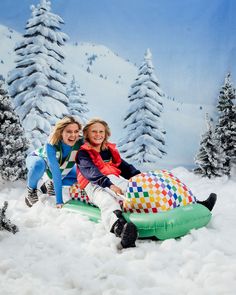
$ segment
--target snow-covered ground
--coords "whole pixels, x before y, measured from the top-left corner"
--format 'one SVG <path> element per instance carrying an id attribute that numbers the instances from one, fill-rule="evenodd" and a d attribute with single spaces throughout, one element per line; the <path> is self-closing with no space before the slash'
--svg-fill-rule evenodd
<path id="1" fill-rule="evenodd" d="M 232 295 L 236 294 L 236 239 L 235 235 L 236 221 L 235 215 L 236 209 L 236 172 L 231 178 L 207 179 L 194 175 L 184 168 L 179 167 L 172 170 L 194 193 L 201 200 L 205 199 L 211 192 L 217 193 L 218 197 L 211 221 L 206 227 L 196 230 L 178 240 L 172 239 L 164 241 L 138 240 L 136 248 L 118 251 L 116 247 L 119 240 L 114 235 L 107 233 L 101 224 L 96 224 L 77 214 L 54 208 L 54 200 L 45 198 L 31 209 L 25 206 L 23 199 L 25 184 L 19 181 L 14 183 L 1 182 L 0 207 L 6 199 L 10 203 L 6 215 L 19 226 L 20 231 L 16 235 L 0 230 L 0 294 L 5 295 L 17 294 L 22 295 L 78 295 L 129 295 L 138 294 L 159 295 L 179 294 Z"/>

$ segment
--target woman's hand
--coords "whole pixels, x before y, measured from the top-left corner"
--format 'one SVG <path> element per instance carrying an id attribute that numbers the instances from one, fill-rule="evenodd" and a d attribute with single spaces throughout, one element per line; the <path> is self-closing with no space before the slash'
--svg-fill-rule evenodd
<path id="1" fill-rule="evenodd" d="M 119 195 L 123 195 L 123 193 L 121 189 L 117 186 L 113 184 L 110 186 L 110 188 L 115 194 Z"/>
<path id="2" fill-rule="evenodd" d="M 59 210 L 60 209 L 62 208 L 64 204 L 62 203 L 60 204 L 56 204 L 56 206 Z"/>

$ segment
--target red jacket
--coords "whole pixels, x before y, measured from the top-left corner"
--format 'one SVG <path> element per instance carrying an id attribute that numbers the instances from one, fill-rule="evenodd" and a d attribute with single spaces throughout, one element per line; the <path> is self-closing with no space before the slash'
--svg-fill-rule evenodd
<path id="1" fill-rule="evenodd" d="M 117 149 L 116 150 L 116 145 L 111 143 L 107 143 L 106 145 L 109 149 L 112 155 L 112 162 L 104 162 L 99 153 L 95 150 L 87 143 L 84 143 L 79 149 L 87 151 L 90 157 L 94 164 L 95 164 L 102 174 L 107 175 L 112 174 L 118 176 L 121 174 L 121 169 L 120 171 L 117 167 L 121 164 L 121 158 L 119 153 Z M 81 173 L 78 168 L 77 180 L 79 184 L 81 189 L 84 189 L 89 182 Z"/>

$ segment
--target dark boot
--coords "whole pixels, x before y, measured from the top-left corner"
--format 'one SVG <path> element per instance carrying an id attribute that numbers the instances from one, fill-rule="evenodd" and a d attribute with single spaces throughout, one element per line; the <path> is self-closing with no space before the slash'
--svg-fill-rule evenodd
<path id="1" fill-rule="evenodd" d="M 208 198 L 209 199 L 207 199 L 203 201 L 197 201 L 197 203 L 202 205 L 209 209 L 211 212 L 215 204 L 217 199 L 217 195 L 215 193 L 211 193 Z"/>
<path id="2" fill-rule="evenodd" d="M 124 217 L 123 218 L 122 211 L 120 210 L 116 210 L 113 212 L 118 218 L 118 219 L 113 225 L 111 229 L 111 232 L 115 234 L 117 237 L 121 237 L 122 229 L 123 231 L 124 226 L 127 222 Z"/>
<path id="3" fill-rule="evenodd" d="M 48 196 L 55 196 L 55 194 L 54 185 L 52 180 L 46 182 L 46 187 Z"/>
<path id="4" fill-rule="evenodd" d="M 111 229 L 111 232 L 115 234 L 116 236 L 121 238 L 121 244 L 122 248 L 136 247 L 135 242 L 138 236 L 137 229 L 135 225 L 131 222 L 127 222 L 123 216 L 121 210 L 115 210 L 114 213 L 118 218 L 118 219 L 114 224 Z"/>
<path id="5" fill-rule="evenodd" d="M 43 183 L 40 188 L 40 190 L 42 193 L 43 194 L 47 194 L 47 188 L 45 183 Z"/>
<path id="6" fill-rule="evenodd" d="M 32 207 L 37 201 L 38 203 L 38 200 L 37 189 L 33 189 L 29 187 L 27 187 L 28 193 L 26 198 L 25 196 L 25 202 L 28 207 Z"/>
<path id="7" fill-rule="evenodd" d="M 138 236 L 136 225 L 130 222 L 128 223 L 126 223 L 122 231 L 121 236 L 121 244 L 123 248 L 136 247 L 135 242 Z"/>

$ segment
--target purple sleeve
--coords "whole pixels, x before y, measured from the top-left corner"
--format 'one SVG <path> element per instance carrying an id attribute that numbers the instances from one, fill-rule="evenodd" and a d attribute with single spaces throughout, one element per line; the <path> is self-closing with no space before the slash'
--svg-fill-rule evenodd
<path id="1" fill-rule="evenodd" d="M 87 151 L 81 150 L 78 153 L 76 161 L 80 171 L 83 176 L 93 184 L 99 185 L 100 186 L 104 188 L 106 187 L 110 187 L 113 184 L 107 176 L 101 173 L 99 169 L 97 167 L 92 161 Z"/>

